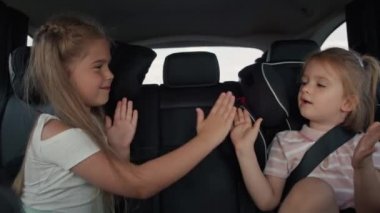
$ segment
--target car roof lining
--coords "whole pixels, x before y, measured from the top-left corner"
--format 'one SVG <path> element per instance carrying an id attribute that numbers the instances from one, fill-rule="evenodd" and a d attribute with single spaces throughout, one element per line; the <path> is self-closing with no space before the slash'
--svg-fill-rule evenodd
<path id="1" fill-rule="evenodd" d="M 68 11 L 82 13 L 95 17 L 106 29 L 114 39 L 129 43 L 140 44 L 155 47 L 200 46 L 206 45 L 255 47 L 264 50 L 272 41 L 280 39 L 314 39 L 319 43 L 332 31 L 327 31 L 343 21 L 341 14 L 344 14 L 345 5 L 352 0 L 338 0 L 334 1 L 324 0 L 311 0 L 307 1 L 297 0 L 273 0 L 269 1 L 251 0 L 238 0 L 234 1 L 222 0 L 202 0 L 182 1 L 170 0 L 160 1 L 148 0 L 140 1 L 100 0 L 95 1 L 87 0 L 77 1 L 73 0 L 59 1 L 52 1 L 36 0 L 32 1 L 16 0 L 3 0 L 6 4 L 23 12 L 30 18 L 30 33 L 52 15 Z M 328 23 L 327 27 L 323 26 L 329 21 L 335 23 Z"/>

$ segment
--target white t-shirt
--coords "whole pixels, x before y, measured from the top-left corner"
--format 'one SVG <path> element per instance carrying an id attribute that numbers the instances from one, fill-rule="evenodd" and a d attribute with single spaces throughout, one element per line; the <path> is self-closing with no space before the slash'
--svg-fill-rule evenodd
<path id="1" fill-rule="evenodd" d="M 45 140 L 41 140 L 41 134 L 45 123 L 51 119 L 58 119 L 57 117 L 47 114 L 41 114 L 39 117 L 31 137 L 25 158 L 25 177 L 23 194 L 21 198 L 26 212 L 37 212 L 34 210 L 40 210 L 50 212 L 91 213 L 103 213 L 104 209 L 102 195 L 101 191 L 80 177 L 75 175 L 70 169 L 88 157 L 99 151 L 99 147 L 93 142 L 87 134 L 80 129 L 74 128 L 66 130 L 52 137 Z"/>

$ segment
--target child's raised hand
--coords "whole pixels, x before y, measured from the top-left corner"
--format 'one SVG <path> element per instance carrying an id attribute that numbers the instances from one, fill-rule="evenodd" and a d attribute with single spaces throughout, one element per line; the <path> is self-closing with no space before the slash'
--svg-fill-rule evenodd
<path id="1" fill-rule="evenodd" d="M 129 148 L 135 134 L 137 123 L 138 115 L 137 110 L 133 110 L 133 102 L 126 99 L 128 98 L 124 98 L 120 101 L 118 101 L 115 111 L 113 121 L 112 121 L 110 117 L 106 116 L 106 130 L 108 141 L 112 148 L 116 151 L 121 151 L 127 149 L 129 155 Z"/>
<path id="2" fill-rule="evenodd" d="M 196 109 L 197 113 L 197 130 L 198 136 L 203 137 L 207 139 L 214 139 L 218 142 L 222 142 L 227 135 L 231 128 L 234 117 L 236 112 L 236 108 L 234 106 L 235 98 L 230 91 L 226 93 L 221 93 L 211 110 L 209 114 L 205 120 L 203 111 L 199 108 Z"/>
<path id="3" fill-rule="evenodd" d="M 380 139 L 380 123 L 378 122 L 374 122 L 376 123 L 371 124 L 364 136 L 361 139 L 356 147 L 354 151 L 352 162 L 352 165 L 354 169 L 359 169 L 371 167 L 373 166 L 372 158 L 372 154 L 375 150 L 375 145 Z"/>
<path id="4" fill-rule="evenodd" d="M 235 147 L 235 149 L 240 150 L 246 150 L 253 149 L 253 144 L 255 143 L 259 130 L 262 120 L 260 117 L 255 123 L 252 127 L 252 122 L 248 111 L 247 110 L 243 110 L 239 108 L 234 119 L 234 126 L 231 132 L 230 136 L 233 143 Z"/>

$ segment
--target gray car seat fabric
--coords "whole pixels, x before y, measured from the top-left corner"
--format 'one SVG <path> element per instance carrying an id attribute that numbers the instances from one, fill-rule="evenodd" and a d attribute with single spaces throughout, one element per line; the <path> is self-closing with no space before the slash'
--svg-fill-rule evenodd
<path id="1" fill-rule="evenodd" d="M 38 115 L 36 108 L 31 107 L 22 100 L 23 96 L 23 77 L 27 66 L 27 62 L 29 58 L 29 47 L 21 47 L 14 50 L 11 54 L 9 58 L 10 76 L 10 80 L 12 84 L 13 92 L 8 99 L 1 124 L 1 136 L 2 166 L 6 172 L 9 181 L 13 180 L 20 168 L 22 162 L 30 132 L 34 126 L 34 122 Z M 36 103 L 37 99 L 33 99 L 34 103 Z M 45 107 L 41 106 L 41 110 Z"/>
<path id="2" fill-rule="evenodd" d="M 21 202 L 20 200 L 10 188 L 6 187 L 0 186 L 0 212 L 5 213 L 21 213 L 22 211 Z"/>

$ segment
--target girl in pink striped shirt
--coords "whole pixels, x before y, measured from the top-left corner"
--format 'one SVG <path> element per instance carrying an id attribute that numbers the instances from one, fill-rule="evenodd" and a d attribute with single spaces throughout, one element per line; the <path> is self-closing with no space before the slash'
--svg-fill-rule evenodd
<path id="1" fill-rule="evenodd" d="M 338 48 L 332 48 L 312 55 L 305 64 L 298 96 L 298 105 L 302 116 L 310 121 L 299 131 L 284 131 L 277 134 L 274 139 L 267 164 L 263 174 L 259 167 L 253 147 L 261 121 L 260 119 L 252 125 L 248 112 L 239 109 L 235 117 L 234 126 L 231 135 L 246 186 L 253 200 L 260 209 L 265 211 L 274 209 L 279 206 L 279 212 L 339 212 L 340 209 L 355 208 L 357 212 L 380 212 L 380 146 L 378 142 L 380 138 L 380 122 L 373 122 L 376 102 L 376 89 L 379 79 L 379 65 L 377 60 L 369 56 L 360 57 L 357 53 Z M 321 136 L 334 127 L 340 124 L 358 133 L 352 138 L 322 161 L 307 177 L 296 183 L 282 203 L 280 204 L 281 197 L 286 180 L 292 170 L 296 168 L 305 153 Z"/>

